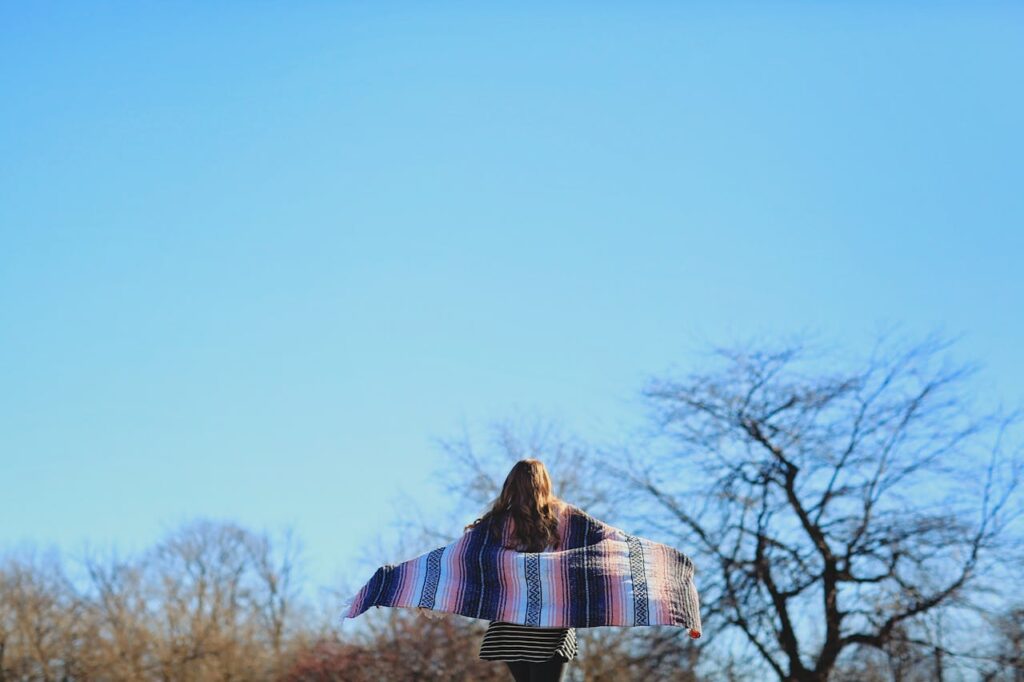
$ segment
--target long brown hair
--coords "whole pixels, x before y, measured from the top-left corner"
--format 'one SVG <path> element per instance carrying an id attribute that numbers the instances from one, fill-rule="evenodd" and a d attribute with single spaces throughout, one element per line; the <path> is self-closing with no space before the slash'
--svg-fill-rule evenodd
<path id="1" fill-rule="evenodd" d="M 487 511 L 478 519 L 464 528 L 468 530 L 492 518 L 499 522 L 491 525 L 491 533 L 500 539 L 504 521 L 511 519 L 513 527 L 512 539 L 516 545 L 513 549 L 531 552 L 542 551 L 549 546 L 558 546 L 558 520 L 561 509 L 565 503 L 553 494 L 550 476 L 544 464 L 536 458 L 527 458 L 516 462 L 507 476 L 500 494 Z"/>

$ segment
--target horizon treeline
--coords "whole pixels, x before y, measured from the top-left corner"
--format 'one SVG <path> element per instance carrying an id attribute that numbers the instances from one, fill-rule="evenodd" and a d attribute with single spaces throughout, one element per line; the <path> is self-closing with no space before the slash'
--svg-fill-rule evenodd
<path id="1" fill-rule="evenodd" d="M 496 421 L 482 442 L 467 435 L 441 441 L 440 486 L 452 502 L 449 521 L 413 517 L 412 506 L 398 511 L 402 543 L 368 559 L 394 563 L 446 543 L 497 495 L 511 464 L 524 457 L 540 457 L 551 471 L 556 494 L 619 527 L 673 545 L 694 559 L 705 635 L 692 641 L 680 627 L 596 628 L 579 630 L 580 656 L 568 666 L 568 680 L 895 682 L 972 680 L 1024 682 L 1024 599 L 1013 588 L 1024 576 L 1021 409 L 978 408 L 975 364 L 953 362 L 948 341 L 933 334 L 913 344 L 882 337 L 863 358 L 804 341 L 712 348 L 705 365 L 681 376 L 655 376 L 639 391 L 647 409 L 644 426 L 614 442 L 594 443 L 544 419 Z M 261 534 L 231 522 L 199 518 L 183 523 L 136 556 L 69 556 L 32 549 L 0 551 L 0 681 L 276 681 L 508 680 L 505 666 L 476 658 L 485 622 L 452 615 L 433 620 L 403 609 L 372 609 L 351 628 L 340 627 L 341 602 L 370 575 L 345 575 L 345 585 L 318 586 L 318 597 L 309 598 L 297 533 Z"/>

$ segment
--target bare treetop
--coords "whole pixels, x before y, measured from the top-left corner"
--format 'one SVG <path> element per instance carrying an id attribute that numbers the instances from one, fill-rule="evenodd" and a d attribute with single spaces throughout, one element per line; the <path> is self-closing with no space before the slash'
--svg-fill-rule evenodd
<path id="1" fill-rule="evenodd" d="M 643 392 L 654 409 L 658 437 L 642 452 L 606 463 L 617 478 L 631 482 L 637 517 L 678 537 L 682 547 L 694 553 L 710 622 L 739 632 L 780 679 L 824 680 L 835 667 L 841 654 L 855 647 L 887 648 L 897 640 L 914 641 L 913 631 L 928 617 L 982 605 L 982 588 L 994 578 L 986 563 L 1009 548 L 1011 523 L 1019 516 L 1020 449 L 1007 439 L 1021 413 L 972 415 L 966 380 L 976 369 L 968 365 L 952 366 L 944 354 L 950 343 L 932 337 L 905 350 L 894 350 L 880 343 L 863 366 L 847 369 L 799 343 L 777 350 L 715 350 L 723 366 L 679 379 L 653 380 Z"/>

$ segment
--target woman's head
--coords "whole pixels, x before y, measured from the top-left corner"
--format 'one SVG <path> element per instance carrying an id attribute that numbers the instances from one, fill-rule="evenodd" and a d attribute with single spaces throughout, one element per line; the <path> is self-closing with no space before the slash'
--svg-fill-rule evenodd
<path id="1" fill-rule="evenodd" d="M 558 514 L 561 501 L 553 494 L 550 476 L 543 462 L 534 458 L 527 458 L 516 462 L 506 477 L 500 494 L 485 515 L 466 528 L 472 527 L 491 517 L 503 519 L 510 518 L 513 523 L 513 539 L 523 551 L 539 551 L 550 545 L 558 545 Z"/>
<path id="2" fill-rule="evenodd" d="M 523 512 L 541 508 L 550 504 L 554 498 L 550 476 L 543 462 L 534 458 L 528 458 L 517 461 L 506 477 L 500 494 L 496 506 L 502 509 L 517 509 Z"/>

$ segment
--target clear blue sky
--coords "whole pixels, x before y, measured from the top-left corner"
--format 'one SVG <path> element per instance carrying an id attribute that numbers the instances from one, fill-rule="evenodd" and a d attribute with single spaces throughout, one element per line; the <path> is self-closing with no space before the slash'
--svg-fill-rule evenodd
<path id="1" fill-rule="evenodd" d="M 814 329 L 858 351 L 880 324 L 900 323 L 911 334 L 939 328 L 964 336 L 957 352 L 986 364 L 981 388 L 1012 403 L 1023 398 L 1024 202 L 1024 6 L 1019 3 L 500 3 L 6 3 L 0 13 L 0 547 L 29 540 L 73 549 L 84 541 L 143 548 L 175 521 L 203 513 L 258 527 L 292 523 L 305 541 L 315 580 L 324 580 L 356 559 L 359 545 L 395 518 L 391 500 L 404 490 L 425 506 L 449 504 L 434 488 L 416 486 L 441 460 L 433 440 L 522 410 L 558 417 L 583 434 L 607 435 L 635 416 L 635 393 L 649 373 L 692 366 L 695 344 Z"/>

